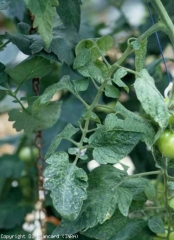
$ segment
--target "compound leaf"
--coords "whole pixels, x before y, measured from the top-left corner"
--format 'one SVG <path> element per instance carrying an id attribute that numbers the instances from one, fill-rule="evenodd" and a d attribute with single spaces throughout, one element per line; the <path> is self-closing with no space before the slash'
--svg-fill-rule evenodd
<path id="1" fill-rule="evenodd" d="M 60 153 L 55 153 L 49 157 L 46 161 L 50 165 L 44 170 L 44 175 L 47 179 L 44 185 L 46 189 L 51 191 L 51 198 L 52 196 L 54 206 L 59 213 L 66 219 L 73 220 L 77 218 L 81 209 L 83 202 L 87 197 L 86 193 L 86 189 L 88 185 L 87 181 L 88 179 L 87 175 L 83 169 L 77 167 L 73 164 L 69 163 L 69 157 L 67 153 L 63 152 L 58 152 Z"/>

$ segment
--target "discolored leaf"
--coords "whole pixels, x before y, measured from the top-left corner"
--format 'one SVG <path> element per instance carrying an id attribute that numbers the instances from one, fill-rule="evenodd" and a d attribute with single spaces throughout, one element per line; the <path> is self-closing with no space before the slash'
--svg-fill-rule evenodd
<path id="1" fill-rule="evenodd" d="M 95 133 L 90 136 L 89 141 L 90 146 L 94 148 L 93 152 L 93 156 L 95 160 L 102 164 L 111 163 L 115 163 L 117 162 L 126 156 L 133 148 L 138 142 L 141 138 L 141 133 L 137 132 L 128 131 L 123 129 L 122 130 L 118 129 L 111 129 L 107 130 L 106 127 L 101 127 L 97 129 Z"/>
<path id="2" fill-rule="evenodd" d="M 75 133 L 79 131 L 79 129 L 74 127 L 73 125 L 69 123 L 62 131 L 62 132 L 55 137 L 52 141 L 46 154 L 45 157 L 46 159 L 49 156 L 56 150 L 60 143 L 62 139 L 66 139 L 67 140 L 71 138 Z"/>
<path id="3" fill-rule="evenodd" d="M 120 182 L 126 175 L 126 173 L 109 165 L 101 166 L 93 170 L 88 176 L 89 180 L 89 186 L 87 190 L 87 194 L 88 198 L 84 203 L 82 209 L 78 218 L 74 221 L 68 221 L 64 217 L 60 224 L 53 233 L 56 234 L 72 234 L 77 232 L 83 229 L 91 228 L 95 226 L 99 223 L 103 223 L 109 221 L 107 220 L 111 218 L 115 211 L 118 197 L 117 192 L 117 186 Z"/>
<path id="4" fill-rule="evenodd" d="M 123 68 L 119 68 L 114 75 L 112 80 L 117 86 L 122 87 L 128 92 L 129 92 L 129 89 L 128 86 L 120 79 L 127 75 L 127 71 Z"/>
<path id="5" fill-rule="evenodd" d="M 145 69 L 140 72 L 140 77 L 136 79 L 135 83 L 134 84 L 135 89 L 138 100 L 141 102 L 142 106 L 146 113 L 150 115 L 158 124 L 161 128 L 165 128 L 167 126 L 168 122 L 169 115 L 168 112 L 167 107 L 162 96 L 155 86 L 154 81 L 154 80 L 148 73 Z"/>
<path id="6" fill-rule="evenodd" d="M 128 110 L 119 102 L 117 102 L 115 110 L 116 110 L 117 114 L 119 114 L 124 115 L 125 119 L 124 124 L 125 127 L 130 130 L 131 129 L 135 131 L 141 132 L 143 133 L 142 138 L 143 142 L 144 140 L 146 144 L 151 146 L 154 142 L 155 135 L 155 131 L 153 127 L 148 120 L 145 119 L 140 116 L 139 115 L 132 112 Z M 130 123 L 131 121 L 131 125 Z"/>
<path id="7" fill-rule="evenodd" d="M 69 163 L 69 158 L 67 153 L 63 152 L 58 152 L 60 153 L 55 153 L 49 157 L 46 161 L 49 165 L 44 171 L 44 175 L 47 180 L 44 184 L 44 186 L 46 189 L 51 191 L 51 197 L 53 200 L 53 204 L 57 211 L 65 218 L 71 220 L 75 220 L 78 216 L 82 206 L 83 202 L 87 197 L 86 193 L 86 189 L 88 185 L 87 181 L 88 179 L 87 174 L 81 169 L 77 167 L 73 164 Z"/>

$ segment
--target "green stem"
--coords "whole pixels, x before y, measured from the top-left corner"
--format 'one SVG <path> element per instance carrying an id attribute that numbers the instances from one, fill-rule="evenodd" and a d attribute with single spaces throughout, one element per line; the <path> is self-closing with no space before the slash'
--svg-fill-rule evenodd
<path id="1" fill-rule="evenodd" d="M 0 44 L 0 49 L 3 49 L 7 44 L 11 42 L 9 39 L 8 41 L 7 41 L 1 45 Z"/>
<path id="2" fill-rule="evenodd" d="M 145 172 L 132 175 L 129 175 L 129 178 L 134 178 L 146 176 L 151 175 L 156 175 L 161 174 L 161 170 L 156 170 L 158 171 Z"/>
<path id="3" fill-rule="evenodd" d="M 137 40 L 140 41 L 145 40 L 143 39 L 147 38 L 154 33 L 161 30 L 161 31 L 165 31 L 166 28 L 165 28 L 164 24 L 160 23 L 158 23 L 152 26 L 140 36 Z M 120 66 L 129 55 L 132 51 L 133 53 L 132 45 L 129 44 L 127 48 L 120 58 L 113 64 L 110 70 L 110 74 L 112 75 L 115 71 L 117 68 L 119 64 Z"/>
<path id="4" fill-rule="evenodd" d="M 164 190 L 165 188 L 164 198 L 166 211 L 168 222 L 168 227 L 167 240 L 169 240 L 169 236 L 171 231 L 171 213 L 170 208 L 168 204 L 168 174 L 166 170 L 165 170 L 163 175 L 164 179 Z"/>
<path id="5" fill-rule="evenodd" d="M 152 3 L 154 7 L 154 8 L 159 16 L 163 24 L 165 25 L 166 29 L 166 33 L 169 37 L 174 47 L 174 26 L 166 10 L 160 0 L 153 0 Z"/>

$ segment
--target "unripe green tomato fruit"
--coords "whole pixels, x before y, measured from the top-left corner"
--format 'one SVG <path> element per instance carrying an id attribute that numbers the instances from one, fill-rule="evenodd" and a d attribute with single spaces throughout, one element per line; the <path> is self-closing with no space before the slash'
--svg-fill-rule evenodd
<path id="1" fill-rule="evenodd" d="M 37 157 L 38 153 L 38 149 L 35 147 L 29 148 L 31 147 L 24 147 L 20 150 L 19 155 L 19 157 L 21 161 L 26 162 L 31 162 L 32 159 Z"/>
<path id="2" fill-rule="evenodd" d="M 174 133 L 173 133 L 169 130 L 165 130 L 157 141 L 157 145 L 159 149 L 159 150 L 162 154 L 164 156 L 170 159 L 174 159 Z"/>
<path id="3" fill-rule="evenodd" d="M 168 204 L 173 210 L 174 208 L 174 198 L 173 198 L 169 200 L 168 199 Z"/>

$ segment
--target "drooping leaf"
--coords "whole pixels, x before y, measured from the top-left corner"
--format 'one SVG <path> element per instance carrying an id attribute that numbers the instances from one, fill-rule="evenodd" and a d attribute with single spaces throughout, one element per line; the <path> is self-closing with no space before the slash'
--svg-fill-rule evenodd
<path id="1" fill-rule="evenodd" d="M 87 190 L 87 194 L 88 198 L 84 203 L 80 214 L 78 218 L 74 221 L 69 221 L 63 218 L 59 226 L 55 230 L 52 234 L 72 234 L 84 229 L 92 228 L 99 223 L 107 222 L 107 220 L 111 218 L 115 211 L 118 197 L 117 192 L 117 184 L 119 184 L 122 179 L 126 176 L 125 172 L 115 168 L 112 166 L 108 165 L 106 166 L 101 166 L 93 170 L 88 176 L 89 180 L 89 186 Z"/>
<path id="2" fill-rule="evenodd" d="M 124 124 L 125 127 L 127 121 L 128 128 L 129 126 L 130 128 L 143 133 L 142 139 L 144 140 L 146 144 L 151 146 L 154 142 L 155 135 L 155 131 L 153 127 L 150 123 L 149 121 L 134 113 L 128 110 L 119 102 L 117 102 L 116 107 L 115 109 L 117 113 L 125 116 L 126 118 Z M 131 121 L 132 125 L 130 123 Z"/>
<path id="3" fill-rule="evenodd" d="M 46 48 L 47 47 L 49 47 L 53 37 L 53 21 L 56 15 L 56 8 L 54 8 L 58 6 L 58 1 L 56 0 L 52 1 L 48 0 L 41 1 L 43 0 L 34 1 L 36 0 L 24 0 L 25 4 L 26 2 L 27 7 L 35 17 L 33 27 L 38 28 L 38 31 L 41 35 L 43 40 L 44 40 Z"/>
<path id="4" fill-rule="evenodd" d="M 20 84 L 29 79 L 33 78 L 37 78 L 42 77 L 46 75 L 52 70 L 53 66 L 50 62 L 50 61 L 41 57 L 33 57 L 31 58 L 27 58 L 29 59 L 25 60 L 13 68 L 12 69 L 8 68 L 6 68 L 5 72 L 11 77 L 13 82 L 17 84 Z"/>
<path id="5" fill-rule="evenodd" d="M 15 123 L 13 125 L 14 128 L 18 131 L 24 130 L 27 134 L 32 132 L 46 129 L 54 125 L 57 120 L 59 117 L 60 113 L 61 103 L 59 102 L 52 102 L 50 103 L 42 106 L 37 112 L 31 108 L 27 108 L 26 110 L 19 111 L 18 109 L 14 109 L 9 112 L 9 121 L 15 121 Z"/>
<path id="6" fill-rule="evenodd" d="M 63 152 L 59 152 L 52 155 L 46 160 L 49 165 L 45 170 L 44 175 L 47 179 L 44 185 L 46 189 L 51 191 L 51 198 L 52 196 L 54 206 L 59 213 L 65 218 L 71 220 L 75 220 L 78 216 L 82 206 L 83 202 L 87 197 L 86 193 L 86 189 L 88 185 L 87 181 L 88 179 L 87 174 L 81 169 L 77 167 L 73 164 L 69 163 L 69 158 L 67 153 Z"/>
<path id="7" fill-rule="evenodd" d="M 65 27 L 68 27 L 76 30 L 79 31 L 81 15 L 80 5 L 82 4 L 81 1 L 82 0 L 67 0 L 66 2 L 63 0 L 59 0 L 59 6 L 57 8 L 57 12 L 61 19 Z"/>
<path id="8" fill-rule="evenodd" d="M 35 54 L 35 55 L 43 57 L 49 60 L 57 62 L 59 61 L 64 62 L 69 65 L 73 63 L 74 57 L 73 50 L 75 46 L 75 45 L 79 40 L 79 35 L 75 32 L 74 32 L 70 29 L 66 29 L 61 26 L 54 28 L 53 34 L 53 38 L 50 46 L 47 48 L 44 47 L 44 43 L 40 35 L 36 34 L 31 35 L 11 34 L 7 33 L 5 34 L 5 38 L 9 39 L 12 43 L 16 45 L 24 54 L 30 55 Z"/>
<path id="9" fill-rule="evenodd" d="M 149 218 L 148 221 L 148 226 L 152 232 L 157 233 L 165 234 L 163 233 L 165 233 L 164 224 L 161 218 L 162 217 L 157 216 L 153 216 Z"/>
<path id="10" fill-rule="evenodd" d="M 146 113 L 150 115 L 159 125 L 161 128 L 165 128 L 167 126 L 168 122 L 169 115 L 168 112 L 167 107 L 162 96 L 155 86 L 154 81 L 154 80 L 148 73 L 144 68 L 140 73 L 140 77 L 136 79 L 135 83 L 134 84 L 135 89 L 138 100 L 141 102 L 142 106 Z"/>
<path id="11" fill-rule="evenodd" d="M 60 143 L 62 139 L 67 139 L 67 140 L 71 138 L 75 133 L 79 131 L 79 129 L 74 127 L 73 125 L 69 123 L 62 131 L 62 132 L 55 137 L 52 141 L 46 154 L 45 157 L 46 159 L 49 156 L 56 150 Z"/>

